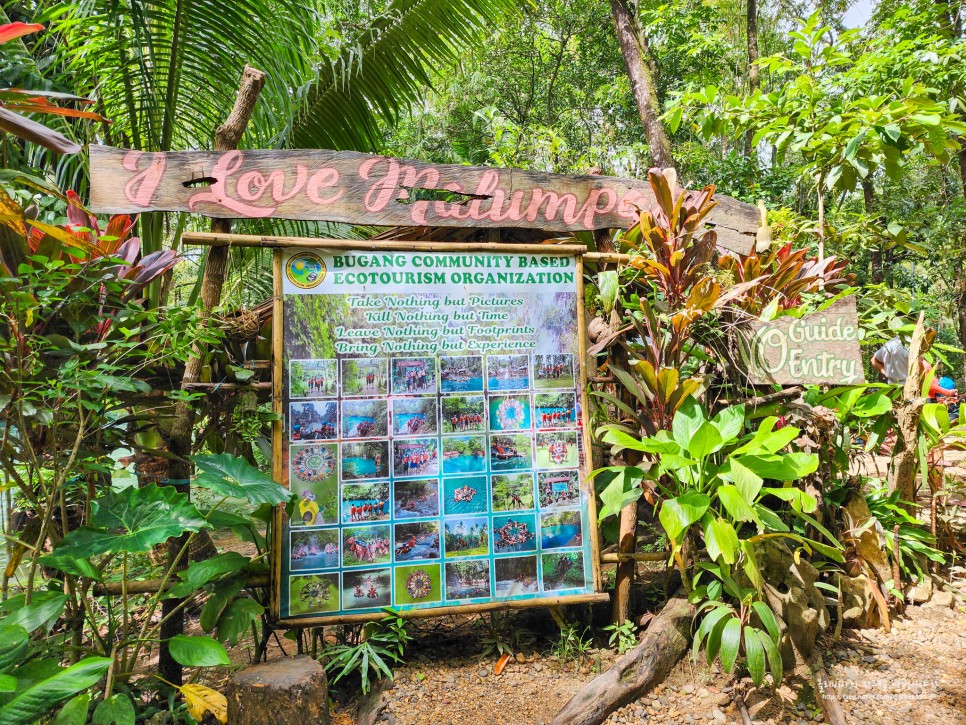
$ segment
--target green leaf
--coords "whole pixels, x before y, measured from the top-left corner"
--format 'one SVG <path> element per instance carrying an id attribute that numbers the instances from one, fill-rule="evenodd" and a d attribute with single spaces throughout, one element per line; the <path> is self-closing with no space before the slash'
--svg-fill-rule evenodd
<path id="1" fill-rule="evenodd" d="M 16 678 L 7 674 L 0 674 L 0 693 L 8 693 L 16 691 L 18 683 Z"/>
<path id="2" fill-rule="evenodd" d="M 734 564 L 737 559 L 739 548 L 737 533 L 731 523 L 721 519 L 714 519 L 704 529 L 706 546 L 710 557 L 715 561 L 720 557 L 729 565 Z"/>
<path id="3" fill-rule="evenodd" d="M 749 540 L 741 540 L 739 545 L 743 553 L 742 568 L 745 573 L 756 589 L 760 596 L 764 585 L 764 581 L 756 561 L 753 545 Z"/>
<path id="4" fill-rule="evenodd" d="M 688 396 L 681 404 L 674 416 L 672 423 L 672 434 L 674 439 L 683 450 L 689 450 L 690 441 L 698 430 L 706 421 L 704 410 L 693 396 Z"/>
<path id="5" fill-rule="evenodd" d="M 24 605 L 25 595 L 20 595 L 7 600 L 1 607 L 5 610 L 14 610 L 2 620 L 4 626 L 19 626 L 31 633 L 35 630 L 42 627 L 46 629 L 52 626 L 62 614 L 69 595 L 56 592 L 44 591 L 34 592 L 30 605 Z"/>
<path id="6" fill-rule="evenodd" d="M 731 617 L 723 617 L 711 630 L 706 641 L 706 660 L 708 665 L 711 665 L 720 652 L 722 634 L 727 623 L 735 619 L 733 612 L 728 611 Z"/>
<path id="7" fill-rule="evenodd" d="M 129 696 L 119 692 L 100 702 L 95 709 L 91 721 L 91 725 L 135 725 L 135 713 L 134 706 Z"/>
<path id="8" fill-rule="evenodd" d="M 767 655 L 768 661 L 775 685 L 781 682 L 783 674 L 783 663 L 776 642 L 764 633 L 759 631 L 757 633 L 760 641 Z"/>
<path id="9" fill-rule="evenodd" d="M 754 611 L 772 639 L 777 643 L 780 639 L 780 629 L 776 618 L 772 610 L 765 602 L 759 601 L 754 601 L 751 606 Z"/>
<path id="10" fill-rule="evenodd" d="M 710 498 L 706 495 L 691 491 L 671 499 L 667 499 L 662 502 L 659 514 L 659 519 L 669 538 L 676 542 L 680 542 L 682 533 L 692 524 L 703 516 L 710 504 Z"/>
<path id="11" fill-rule="evenodd" d="M 599 272 L 597 279 L 597 284 L 602 307 L 605 315 L 609 315 L 614 308 L 618 297 L 619 287 L 618 273 L 614 270 Z"/>
<path id="12" fill-rule="evenodd" d="M 29 632 L 23 626 L 11 624 L 5 621 L 0 624 L 0 671 L 4 671 L 8 668 L 21 662 L 29 644 Z"/>
<path id="13" fill-rule="evenodd" d="M 244 585 L 243 578 L 237 577 L 219 581 L 215 585 L 215 590 L 203 607 L 199 618 L 199 622 L 204 632 L 210 632 L 215 629 L 219 619 L 231 600 L 240 592 Z"/>
<path id="14" fill-rule="evenodd" d="M 711 422 L 718 430 L 725 442 L 731 442 L 739 436 L 743 427 L 745 418 L 745 409 L 744 405 L 739 405 L 726 408 L 715 415 Z"/>
<path id="15" fill-rule="evenodd" d="M 616 450 L 627 449 L 644 452 L 646 449 L 642 441 L 622 431 L 609 427 L 604 434 L 602 438 L 602 442 L 612 445 Z"/>
<path id="16" fill-rule="evenodd" d="M 28 688 L 0 709 L 0 721 L 6 725 L 27 725 L 47 714 L 51 709 L 62 701 L 95 684 L 106 672 L 113 660 L 105 657 L 89 657 Z"/>
<path id="17" fill-rule="evenodd" d="M 742 457 L 733 456 L 727 460 L 727 470 L 719 474 L 724 479 L 733 482 L 746 502 L 750 504 L 756 500 L 763 483 L 763 479 L 744 464 Z"/>
<path id="18" fill-rule="evenodd" d="M 724 484 L 718 488 L 717 493 L 718 498 L 731 517 L 738 521 L 749 522 L 753 521 L 758 522 L 759 520 L 756 512 L 744 498 L 738 488 L 730 484 Z"/>
<path id="19" fill-rule="evenodd" d="M 230 647 L 236 645 L 242 635 L 250 630 L 251 623 L 265 611 L 263 606 L 251 598 L 241 597 L 233 600 L 221 616 L 217 626 L 217 635 L 219 640 L 227 642 Z"/>
<path id="20" fill-rule="evenodd" d="M 876 417 L 892 411 L 892 402 L 888 395 L 881 393 L 871 393 L 873 394 L 865 395 L 858 399 L 850 411 L 852 415 L 861 418 L 869 418 Z"/>
<path id="21" fill-rule="evenodd" d="M 599 514 L 599 520 L 618 514 L 625 506 L 638 500 L 641 496 L 643 491 L 639 483 L 643 475 L 641 469 L 634 467 L 627 467 L 611 479 L 607 486 L 598 494 L 603 505 Z"/>
<path id="22" fill-rule="evenodd" d="M 195 485 L 212 490 L 216 494 L 247 500 L 255 504 L 268 503 L 274 505 L 288 502 L 294 496 L 290 491 L 277 483 L 269 476 L 247 462 L 243 458 L 225 453 L 215 455 L 193 455 L 192 460 L 202 472 L 194 481 Z"/>
<path id="23" fill-rule="evenodd" d="M 181 581 L 177 583 L 165 594 L 163 598 L 183 598 L 193 593 L 209 582 L 227 573 L 238 572 L 249 563 L 250 559 L 236 552 L 225 552 L 203 561 L 193 562 L 183 571 L 179 575 Z"/>
<path id="24" fill-rule="evenodd" d="M 171 657 L 177 662 L 185 666 L 198 667 L 208 667 L 232 664 L 226 650 L 221 643 L 207 636 L 198 636 L 176 635 L 170 639 L 168 644 Z"/>
<path id="25" fill-rule="evenodd" d="M 766 487 L 761 489 L 766 493 L 791 503 L 793 508 L 798 511 L 804 511 L 809 514 L 817 509 L 817 502 L 815 498 L 809 494 L 799 489 L 793 487 L 777 488 Z"/>
<path id="26" fill-rule="evenodd" d="M 131 486 L 118 491 L 112 489 L 92 504 L 91 525 L 82 527 L 70 533 L 55 549 L 55 553 L 67 556 L 87 557 L 111 551 L 120 552 L 142 553 L 167 540 L 188 531 L 197 531 L 208 526 L 207 522 L 190 502 L 187 495 L 179 492 L 173 486 L 162 486 L 152 483 L 142 487 Z"/>
<path id="27" fill-rule="evenodd" d="M 782 481 L 795 480 L 816 472 L 818 464 L 818 459 L 816 455 L 800 452 L 775 455 L 747 455 L 742 458 L 742 463 L 762 478 Z"/>
<path id="28" fill-rule="evenodd" d="M 741 640 L 741 621 L 736 617 L 732 617 L 725 625 L 721 634 L 721 656 L 722 666 L 725 672 L 729 673 L 733 672 L 739 651 Z"/>
<path id="29" fill-rule="evenodd" d="M 45 556 L 40 558 L 40 563 L 48 567 L 79 577 L 85 577 L 97 581 L 101 581 L 101 574 L 93 565 L 88 558 L 78 558 L 71 556 L 58 555 L 57 554 Z"/>
<path id="30" fill-rule="evenodd" d="M 54 722 L 54 725 L 85 725 L 88 721 L 88 713 L 90 701 L 90 694 L 85 692 L 78 695 L 67 702 L 60 710 Z"/>
<path id="31" fill-rule="evenodd" d="M 758 636 L 758 632 L 753 627 L 744 626 L 744 646 L 746 657 L 747 666 L 752 679 L 756 686 L 760 687 L 764 681 L 765 669 L 765 656 L 762 644 Z"/>
<path id="32" fill-rule="evenodd" d="M 695 459 L 702 460 L 713 453 L 719 450 L 722 446 L 724 441 L 717 428 L 711 422 L 704 422 L 695 432 L 688 445 L 688 451 Z"/>

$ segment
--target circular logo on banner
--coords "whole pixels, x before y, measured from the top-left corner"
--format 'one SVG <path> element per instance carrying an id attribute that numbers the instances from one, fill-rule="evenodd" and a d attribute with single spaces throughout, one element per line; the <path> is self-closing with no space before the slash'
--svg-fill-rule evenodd
<path id="1" fill-rule="evenodd" d="M 326 267 L 324 261 L 317 254 L 310 252 L 302 252 L 291 256 L 286 266 L 286 275 L 289 281 L 298 288 L 305 289 L 313 288 L 322 283 L 326 274 Z"/>

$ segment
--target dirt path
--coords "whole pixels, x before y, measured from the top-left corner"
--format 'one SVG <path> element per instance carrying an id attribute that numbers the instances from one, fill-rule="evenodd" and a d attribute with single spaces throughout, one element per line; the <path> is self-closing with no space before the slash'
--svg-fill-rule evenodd
<path id="1" fill-rule="evenodd" d="M 840 641 L 824 650 L 830 678 L 839 690 L 851 724 L 960 725 L 966 722 L 966 581 L 958 596 L 942 594 L 925 607 L 911 607 L 889 635 L 881 631 L 846 632 Z M 532 725 L 549 722 L 566 700 L 599 670 L 612 664 L 616 655 L 608 650 L 592 650 L 579 665 L 537 653 L 519 656 L 498 676 L 493 673 L 494 659 L 480 659 L 480 640 L 469 636 L 435 648 L 421 637 L 417 642 L 415 659 L 397 671 L 396 680 L 384 696 L 388 704 L 377 722 L 393 725 L 502 725 Z M 610 725 L 637 723 L 684 724 L 743 723 L 734 696 L 741 693 L 753 723 L 777 725 L 823 722 L 806 671 L 801 669 L 787 677 L 781 688 L 756 691 L 748 679 L 737 679 L 686 659 L 656 691 L 613 714 L 606 722 Z M 335 723 L 342 725 L 355 722 L 354 702 L 336 711 Z M 949 608 L 958 600 L 958 610 Z"/>

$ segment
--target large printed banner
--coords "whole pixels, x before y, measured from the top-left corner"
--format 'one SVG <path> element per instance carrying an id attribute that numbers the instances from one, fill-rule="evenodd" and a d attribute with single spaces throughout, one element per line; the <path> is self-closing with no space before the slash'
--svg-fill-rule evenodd
<path id="1" fill-rule="evenodd" d="M 301 249 L 282 251 L 285 479 L 298 498 L 283 523 L 280 611 L 281 619 L 339 618 L 393 607 L 401 611 L 594 593 L 588 495 L 582 483 L 577 311 L 579 275 L 574 256 L 483 252 L 414 252 Z"/>

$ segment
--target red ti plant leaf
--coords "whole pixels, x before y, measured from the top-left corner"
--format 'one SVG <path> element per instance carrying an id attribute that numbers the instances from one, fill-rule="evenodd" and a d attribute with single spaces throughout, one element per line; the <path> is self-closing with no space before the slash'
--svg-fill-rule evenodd
<path id="1" fill-rule="evenodd" d="M 14 22 L 0 25 L 0 44 L 8 42 L 17 38 L 43 30 L 44 26 L 38 23 L 29 24 L 21 22 Z"/>

